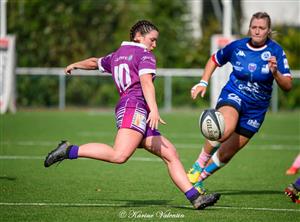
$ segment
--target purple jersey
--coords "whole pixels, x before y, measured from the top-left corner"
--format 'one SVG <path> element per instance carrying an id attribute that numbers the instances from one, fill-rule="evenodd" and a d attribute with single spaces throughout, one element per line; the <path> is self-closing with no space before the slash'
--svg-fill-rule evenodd
<path id="1" fill-rule="evenodd" d="M 140 81 L 140 76 L 146 74 L 152 74 L 154 80 L 156 72 L 156 60 L 153 54 L 147 50 L 145 46 L 142 44 L 131 42 L 123 42 L 120 48 L 116 51 L 98 60 L 99 71 L 111 73 L 121 98 L 116 106 L 115 111 L 116 120 L 118 129 L 123 128 L 129 128 L 139 132 L 143 135 L 144 138 L 150 136 L 159 136 L 160 134 L 158 130 L 149 128 L 149 127 L 146 121 L 149 113 L 149 109 L 144 98 Z"/>
<path id="2" fill-rule="evenodd" d="M 149 51 L 146 48 L 143 44 L 132 42 L 123 42 L 120 48 L 114 52 L 98 60 L 98 66 L 100 71 L 105 72 L 111 73 L 114 80 L 116 86 L 121 97 L 124 95 L 142 97 L 143 95 L 142 89 L 140 81 L 140 76 L 144 74 L 152 74 L 154 78 L 156 71 L 156 60 L 154 55 Z"/>

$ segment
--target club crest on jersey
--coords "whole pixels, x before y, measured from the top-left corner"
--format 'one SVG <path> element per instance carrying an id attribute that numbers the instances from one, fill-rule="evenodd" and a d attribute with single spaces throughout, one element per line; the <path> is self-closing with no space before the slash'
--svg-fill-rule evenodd
<path id="1" fill-rule="evenodd" d="M 267 51 L 263 52 L 261 55 L 261 59 L 265 61 L 267 61 L 271 56 L 271 52 Z"/>
<path id="2" fill-rule="evenodd" d="M 249 63 L 248 65 L 248 69 L 250 72 L 254 72 L 256 70 L 257 66 L 255 63 Z"/>

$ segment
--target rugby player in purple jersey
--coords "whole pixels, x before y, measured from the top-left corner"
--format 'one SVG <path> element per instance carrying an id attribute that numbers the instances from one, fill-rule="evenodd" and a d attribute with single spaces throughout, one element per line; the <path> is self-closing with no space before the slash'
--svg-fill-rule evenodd
<path id="1" fill-rule="evenodd" d="M 196 209 L 203 209 L 216 203 L 220 195 L 216 193 L 210 194 L 200 194 L 198 190 L 194 188 L 188 179 L 183 166 L 179 159 L 178 155 L 174 146 L 170 141 L 160 134 L 158 127 L 159 123 L 165 124 L 165 122 L 161 119 L 156 101 L 154 84 L 153 83 L 156 73 L 156 59 L 152 51 L 156 47 L 159 34 L 158 28 L 150 22 L 145 20 L 140 20 L 130 29 L 130 42 L 123 42 L 117 50 L 103 57 L 97 58 L 91 58 L 70 64 L 65 70 L 65 74 L 71 74 L 72 70 L 79 69 L 93 70 L 98 69 L 102 72 L 110 73 L 111 74 L 120 97 L 115 109 L 115 115 L 118 129 L 113 146 L 101 143 L 91 143 L 80 145 L 72 145 L 67 141 L 63 141 L 52 151 L 47 156 L 44 162 L 44 166 L 48 167 L 57 162 L 67 159 L 76 159 L 80 157 L 90 158 L 118 164 L 125 163 L 133 154 L 138 147 L 142 147 L 148 151 L 160 157 L 166 164 L 170 177 L 177 187 L 181 190 Z"/>

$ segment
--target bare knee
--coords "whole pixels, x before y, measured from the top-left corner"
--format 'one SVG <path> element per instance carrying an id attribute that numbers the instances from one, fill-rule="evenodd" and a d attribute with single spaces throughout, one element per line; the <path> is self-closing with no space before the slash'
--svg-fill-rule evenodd
<path id="1" fill-rule="evenodd" d="M 234 154 L 230 154 L 221 152 L 218 152 L 219 157 L 218 157 L 221 162 L 224 163 L 228 163 L 230 161 Z"/>
<path id="2" fill-rule="evenodd" d="M 130 156 L 126 155 L 122 153 L 116 153 L 112 161 L 113 163 L 120 164 L 126 163 Z"/>
<path id="3" fill-rule="evenodd" d="M 169 150 L 163 155 L 161 156 L 164 161 L 169 161 L 167 162 L 175 161 L 179 160 L 179 156 L 175 148 L 174 147 L 170 147 L 166 149 Z"/>
<path id="4" fill-rule="evenodd" d="M 234 132 L 235 128 L 227 128 L 227 130 L 226 128 L 223 136 L 222 136 L 220 140 L 217 140 L 222 143 L 223 142 L 227 140 Z"/>

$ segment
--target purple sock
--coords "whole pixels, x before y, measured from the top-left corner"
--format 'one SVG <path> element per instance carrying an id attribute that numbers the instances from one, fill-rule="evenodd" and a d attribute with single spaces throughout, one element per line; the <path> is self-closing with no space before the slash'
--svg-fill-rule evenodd
<path id="1" fill-rule="evenodd" d="M 193 187 L 185 193 L 186 198 L 191 201 L 195 200 L 200 194 L 199 193 L 195 187 Z"/>
<path id="2" fill-rule="evenodd" d="M 69 148 L 68 157 L 70 159 L 77 159 L 78 157 L 78 152 L 79 146 L 75 145 L 71 145 Z"/>
<path id="3" fill-rule="evenodd" d="M 297 190 L 300 190 L 300 177 L 295 181 L 294 185 Z"/>

